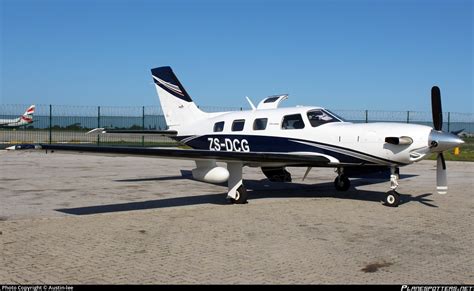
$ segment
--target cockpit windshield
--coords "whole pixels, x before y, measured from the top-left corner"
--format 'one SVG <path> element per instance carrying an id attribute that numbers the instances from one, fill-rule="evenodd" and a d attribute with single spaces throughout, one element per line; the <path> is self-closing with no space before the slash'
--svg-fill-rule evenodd
<path id="1" fill-rule="evenodd" d="M 338 118 L 340 122 L 345 122 L 346 120 L 339 115 L 327 109 L 322 110 L 328 113 L 334 117 L 336 117 L 337 120 Z"/>
<path id="2" fill-rule="evenodd" d="M 315 109 L 307 112 L 307 116 L 312 127 L 316 127 L 327 123 L 334 122 L 340 122 L 344 120 L 333 113 L 326 110 L 320 109 Z"/>

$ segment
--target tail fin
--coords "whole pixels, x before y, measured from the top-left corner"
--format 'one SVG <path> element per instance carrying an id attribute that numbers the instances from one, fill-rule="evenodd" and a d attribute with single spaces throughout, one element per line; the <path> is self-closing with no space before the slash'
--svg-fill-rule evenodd
<path id="1" fill-rule="evenodd" d="M 32 115 L 34 114 L 35 110 L 35 105 L 32 105 L 29 107 L 28 108 L 23 115 L 23 116 Z"/>
<path id="2" fill-rule="evenodd" d="M 28 124 L 33 122 L 33 115 L 35 111 L 35 105 L 31 105 L 20 118 L 21 122 L 22 123 L 26 123 Z"/>
<path id="3" fill-rule="evenodd" d="M 197 107 L 176 76 L 169 66 L 153 68 L 151 72 L 160 101 L 167 125 L 171 128 L 177 126 L 192 122 L 198 119 L 202 119 L 206 117 L 206 113 L 202 111 Z"/>

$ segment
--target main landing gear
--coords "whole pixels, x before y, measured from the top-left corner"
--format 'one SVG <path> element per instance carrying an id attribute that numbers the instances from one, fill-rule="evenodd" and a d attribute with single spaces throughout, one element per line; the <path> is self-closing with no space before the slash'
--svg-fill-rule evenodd
<path id="1" fill-rule="evenodd" d="M 386 195 L 384 203 L 386 206 L 392 207 L 396 207 L 399 205 L 400 201 L 400 196 L 398 192 L 396 190 L 398 186 L 399 173 L 399 169 L 395 167 L 391 167 L 391 173 L 390 177 L 391 187 L 390 185 L 391 190 L 386 193 Z"/>
<path id="2" fill-rule="evenodd" d="M 351 184 L 349 179 L 348 178 L 343 172 L 343 168 L 338 168 L 337 171 L 338 175 L 335 179 L 334 181 L 334 185 L 337 191 L 347 191 L 350 187 Z"/>
<path id="3" fill-rule="evenodd" d="M 246 189 L 243 184 L 242 177 L 242 172 L 243 164 L 240 162 L 228 162 L 227 167 L 229 172 L 228 187 L 228 192 L 227 199 L 232 203 L 239 204 L 243 204 L 247 203 L 247 193 Z"/>
<path id="4" fill-rule="evenodd" d="M 246 189 L 243 184 L 237 188 L 235 198 L 231 198 L 231 202 L 237 204 L 246 204 L 247 202 L 247 193 Z"/>

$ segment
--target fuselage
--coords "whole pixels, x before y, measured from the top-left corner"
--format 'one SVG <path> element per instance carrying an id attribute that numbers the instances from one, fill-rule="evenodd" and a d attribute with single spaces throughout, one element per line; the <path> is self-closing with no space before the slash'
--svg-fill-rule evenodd
<path id="1" fill-rule="evenodd" d="M 33 122 L 32 118 L 30 119 L 27 118 L 29 117 L 22 116 L 21 117 L 14 119 L 0 119 L 0 128 L 2 127 L 6 128 L 11 127 L 17 127 L 27 125 L 32 123 Z"/>
<path id="2" fill-rule="evenodd" d="M 422 159 L 429 151 L 429 138 L 432 128 L 427 126 L 413 124 L 393 123 L 356 123 L 346 122 L 341 118 L 329 111 L 319 107 L 294 107 L 290 108 L 262 109 L 233 112 L 218 113 L 209 118 L 196 121 L 171 128 L 178 131 L 178 139 L 194 149 L 199 149 L 223 151 L 266 152 L 293 153 L 312 153 L 325 156 L 330 159 L 332 164 L 357 165 L 394 165 L 403 166 Z M 409 144 L 393 144 L 385 142 L 387 137 L 407 137 L 413 141 Z"/>

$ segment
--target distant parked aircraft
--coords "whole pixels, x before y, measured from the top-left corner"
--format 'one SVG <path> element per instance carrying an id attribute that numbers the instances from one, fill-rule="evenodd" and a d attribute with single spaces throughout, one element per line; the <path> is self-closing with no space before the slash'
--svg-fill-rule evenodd
<path id="1" fill-rule="evenodd" d="M 13 128 L 22 126 L 27 125 L 33 123 L 33 115 L 35 111 L 35 105 L 31 105 L 25 112 L 23 115 L 17 118 L 13 119 L 0 119 L 0 128 Z"/>

